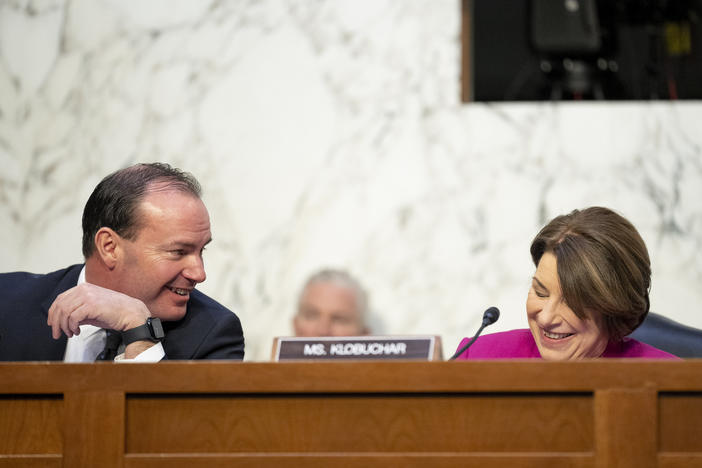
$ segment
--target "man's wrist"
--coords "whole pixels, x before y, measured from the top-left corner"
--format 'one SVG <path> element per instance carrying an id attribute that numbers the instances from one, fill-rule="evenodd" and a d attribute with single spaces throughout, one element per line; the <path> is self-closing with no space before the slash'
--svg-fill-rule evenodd
<path id="1" fill-rule="evenodd" d="M 125 307 L 125 313 L 121 327 L 121 333 L 131 329 L 139 327 L 145 324 L 146 320 L 153 316 L 148 308 L 141 300 L 127 296 L 133 301 L 133 308 L 132 305 Z"/>

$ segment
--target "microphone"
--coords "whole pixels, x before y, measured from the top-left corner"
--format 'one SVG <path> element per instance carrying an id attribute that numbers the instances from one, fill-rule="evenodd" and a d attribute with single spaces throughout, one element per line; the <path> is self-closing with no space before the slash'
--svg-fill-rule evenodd
<path id="1" fill-rule="evenodd" d="M 456 352 L 449 360 L 454 360 L 464 352 L 474 343 L 481 333 L 484 328 L 494 323 L 498 320 L 500 313 L 499 309 L 493 306 L 489 308 L 484 312 L 481 326 L 471 340 L 464 346 L 458 350 Z"/>

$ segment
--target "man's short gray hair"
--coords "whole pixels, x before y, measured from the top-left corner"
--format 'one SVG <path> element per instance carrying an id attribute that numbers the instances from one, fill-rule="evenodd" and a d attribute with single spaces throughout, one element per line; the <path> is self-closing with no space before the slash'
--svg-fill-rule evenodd
<path id="1" fill-rule="evenodd" d="M 346 271 L 338 269 L 325 268 L 316 272 L 308 278 L 300 292 L 298 303 L 299 304 L 303 294 L 309 285 L 316 283 L 330 283 L 347 288 L 353 293 L 360 317 L 362 326 L 366 326 L 366 321 L 369 308 L 369 302 L 367 293 L 358 281 Z"/>

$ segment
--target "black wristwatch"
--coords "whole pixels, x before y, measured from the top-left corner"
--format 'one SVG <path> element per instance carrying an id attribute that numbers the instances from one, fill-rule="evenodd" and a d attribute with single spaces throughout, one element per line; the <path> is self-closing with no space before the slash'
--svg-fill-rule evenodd
<path id="1" fill-rule="evenodd" d="M 125 346 L 137 341 L 144 340 L 150 340 L 154 342 L 161 341 L 165 336 L 161 322 L 159 318 L 149 317 L 144 325 L 143 325 L 121 332 L 122 340 Z"/>

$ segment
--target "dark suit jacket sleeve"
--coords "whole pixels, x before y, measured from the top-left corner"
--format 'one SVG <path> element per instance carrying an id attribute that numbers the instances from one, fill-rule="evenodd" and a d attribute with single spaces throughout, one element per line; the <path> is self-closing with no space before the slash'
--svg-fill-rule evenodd
<path id="1" fill-rule="evenodd" d="M 54 299 L 62 292 L 76 285 L 82 265 L 74 266 L 47 274 L 35 274 L 24 272 L 0 273 L 0 361 L 63 361 L 67 340 L 64 334 L 57 340 L 52 339 L 51 328 L 47 324 L 47 312 Z"/>

